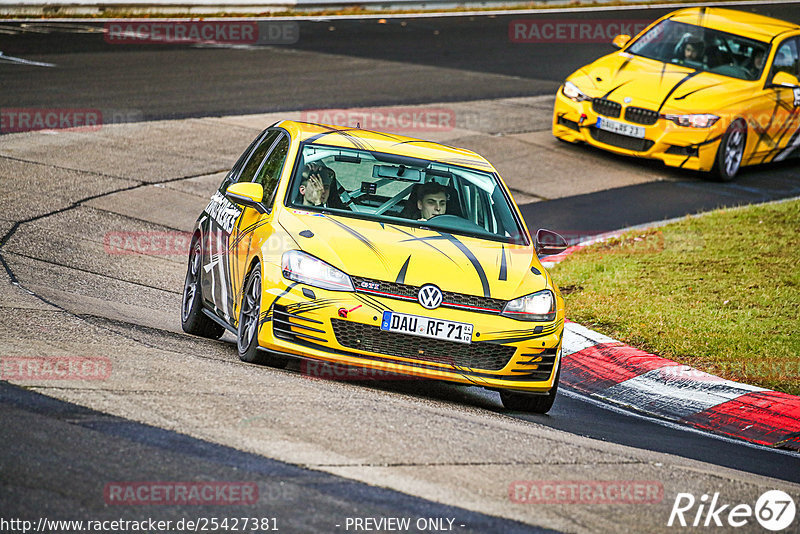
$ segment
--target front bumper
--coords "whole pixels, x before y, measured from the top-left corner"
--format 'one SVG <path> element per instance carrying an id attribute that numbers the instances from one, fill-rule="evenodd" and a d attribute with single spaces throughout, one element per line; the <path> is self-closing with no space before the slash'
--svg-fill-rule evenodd
<path id="1" fill-rule="evenodd" d="M 662 160 L 666 165 L 693 170 L 710 171 L 714 165 L 719 145 L 725 126 L 720 121 L 710 128 L 700 128 L 682 127 L 664 118 L 659 118 L 651 125 L 627 121 L 625 117 L 625 108 L 623 104 L 618 117 L 602 115 L 593 110 L 592 101 L 576 102 L 564 96 L 560 88 L 557 93 L 554 109 L 552 125 L 552 132 L 555 137 L 570 142 L 582 142 L 612 152 L 625 155 Z M 617 121 L 645 128 L 645 139 L 640 139 L 610 132 L 596 128 L 597 119 L 601 116 Z"/>
<path id="2" fill-rule="evenodd" d="M 555 372 L 560 364 L 560 353 L 564 322 L 563 305 L 555 321 L 548 323 L 518 321 L 494 314 L 442 308 L 427 310 L 414 301 L 383 297 L 361 292 L 344 292 L 330 291 L 287 281 L 276 270 L 263 274 L 270 279 L 262 295 L 262 317 L 258 336 L 259 346 L 267 350 L 338 364 L 353 366 L 420 379 L 441 380 L 498 389 L 545 393 L 553 387 Z M 384 310 L 474 324 L 472 343 L 468 344 L 384 331 L 379 328 Z"/>

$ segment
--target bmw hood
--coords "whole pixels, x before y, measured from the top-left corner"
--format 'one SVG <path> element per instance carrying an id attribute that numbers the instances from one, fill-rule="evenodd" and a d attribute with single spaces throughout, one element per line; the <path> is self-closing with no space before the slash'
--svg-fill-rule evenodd
<path id="1" fill-rule="evenodd" d="M 576 71 L 567 79 L 591 96 L 607 98 L 627 105 L 640 107 L 664 113 L 671 112 L 712 113 L 716 109 L 741 100 L 752 93 L 753 82 L 737 79 L 632 55 L 624 52 L 619 52 L 604 57 Z"/>
<path id="2" fill-rule="evenodd" d="M 532 247 L 499 242 L 438 231 L 294 209 L 281 211 L 279 222 L 304 251 L 323 260 L 353 277 L 415 285 L 434 284 L 442 290 L 508 300 L 543 289 L 549 285 L 547 275 L 533 252 Z"/>

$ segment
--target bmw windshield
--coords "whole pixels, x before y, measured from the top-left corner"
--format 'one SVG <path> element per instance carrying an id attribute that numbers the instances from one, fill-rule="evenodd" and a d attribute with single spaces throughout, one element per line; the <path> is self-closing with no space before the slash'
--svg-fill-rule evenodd
<path id="1" fill-rule="evenodd" d="M 422 227 L 505 242 L 526 244 L 525 234 L 516 213 L 496 174 L 464 167 L 390 154 L 307 143 L 302 145 L 286 201 L 286 206 L 390 223 Z"/>
<path id="2" fill-rule="evenodd" d="M 689 24 L 668 20 L 664 20 L 649 30 L 635 41 L 625 52 L 663 62 L 681 65 L 699 71 L 704 71 L 744 80 L 756 80 L 760 78 L 769 50 L 769 44 L 728 33 Z"/>

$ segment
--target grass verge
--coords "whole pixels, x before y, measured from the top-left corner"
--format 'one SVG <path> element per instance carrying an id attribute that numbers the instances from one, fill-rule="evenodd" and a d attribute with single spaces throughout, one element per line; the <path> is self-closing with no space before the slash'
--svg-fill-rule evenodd
<path id="1" fill-rule="evenodd" d="M 650 230 L 627 233 L 619 238 L 580 250 L 552 269 L 552 275 L 565 297 L 568 318 L 633 346 L 726 378 L 800 396 L 800 200 L 780 203 L 717 211 Z"/>

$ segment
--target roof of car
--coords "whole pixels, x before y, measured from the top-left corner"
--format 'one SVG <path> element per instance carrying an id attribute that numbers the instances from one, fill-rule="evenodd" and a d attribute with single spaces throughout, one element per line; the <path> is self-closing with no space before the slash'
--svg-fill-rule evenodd
<path id="1" fill-rule="evenodd" d="M 476 153 L 466 149 L 452 147 L 438 143 L 394 134 L 344 126 L 329 125 L 287 120 L 280 122 L 279 126 L 289 131 L 293 138 L 297 138 L 304 142 L 313 142 L 325 145 L 366 150 L 434 161 L 495 172 L 493 166 L 485 159 Z"/>
<path id="2" fill-rule="evenodd" d="M 800 25 L 774 18 L 742 11 L 720 8 L 710 8 L 700 7 L 683 9 L 670 14 L 668 18 L 672 20 L 719 30 L 761 41 L 768 41 L 775 36 L 785 32 L 800 30 Z"/>

